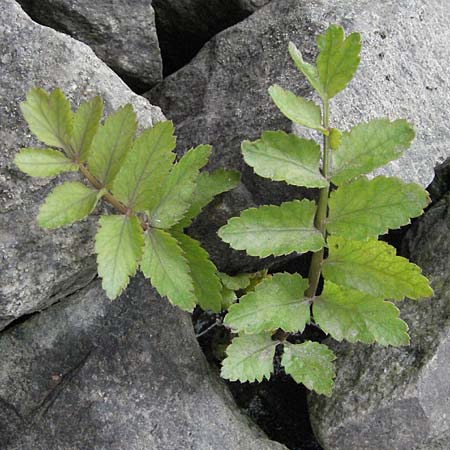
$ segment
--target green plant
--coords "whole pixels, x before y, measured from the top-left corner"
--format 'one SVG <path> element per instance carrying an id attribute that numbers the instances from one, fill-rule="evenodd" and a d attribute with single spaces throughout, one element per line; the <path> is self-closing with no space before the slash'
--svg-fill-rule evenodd
<path id="1" fill-rule="evenodd" d="M 400 156 L 413 140 L 415 132 L 406 121 L 379 119 L 360 124 L 343 133 L 330 126 L 329 111 L 330 99 L 346 87 L 359 65 L 360 35 L 354 32 L 345 38 L 342 27 L 331 26 L 318 39 L 319 53 L 315 65 L 305 62 L 296 46 L 290 42 L 289 51 L 295 64 L 321 98 L 322 108 L 312 101 L 301 98 L 279 86 L 271 86 L 269 93 L 277 107 L 294 123 L 316 130 L 323 135 L 322 151 L 318 143 L 280 131 L 265 131 L 260 139 L 242 144 L 242 156 L 258 175 L 297 186 L 320 189 L 317 203 L 307 200 L 288 201 L 278 206 L 268 205 L 243 211 L 239 217 L 232 218 L 219 231 L 219 236 L 236 250 L 245 250 L 249 255 L 261 257 L 313 252 L 307 280 L 298 274 L 277 273 L 258 284 L 255 290 L 242 296 L 239 302 L 231 305 L 224 321 L 237 335 L 229 346 L 222 367 L 222 376 L 228 380 L 254 381 L 269 378 L 273 370 L 273 359 L 277 345 L 284 346 L 281 364 L 294 380 L 321 394 L 331 395 L 334 377 L 333 352 L 324 344 L 308 341 L 298 344 L 289 342 L 291 334 L 302 333 L 308 323 L 313 323 L 336 340 L 398 346 L 409 344 L 408 325 L 399 318 L 399 309 L 388 300 L 417 299 L 433 295 L 428 280 L 422 275 L 419 267 L 396 255 L 396 249 L 376 238 L 391 229 L 410 223 L 410 218 L 419 216 L 429 202 L 429 195 L 420 186 L 389 177 L 379 176 L 369 179 L 364 175 Z M 321 276 L 324 280 L 323 289 L 319 292 Z"/>
<path id="2" fill-rule="evenodd" d="M 120 294 L 139 267 L 159 293 L 184 310 L 191 312 L 196 304 L 216 312 L 221 310 L 222 286 L 215 267 L 200 244 L 182 232 L 197 214 L 218 194 L 234 187 L 240 179 L 234 171 L 218 170 L 209 174 L 199 170 L 207 163 L 211 150 L 210 146 L 202 145 L 190 150 L 175 164 L 173 125 L 170 121 L 160 122 L 145 130 L 136 139 L 137 120 L 131 105 L 123 106 L 100 124 L 103 111 L 102 99 L 96 97 L 82 104 L 74 114 L 62 91 L 56 88 L 48 95 L 43 89 L 35 88 L 30 91 L 20 108 L 31 130 L 38 139 L 51 148 L 24 148 L 16 155 L 15 164 L 26 174 L 36 177 L 50 177 L 66 172 L 79 172 L 88 185 L 77 181 L 67 181 L 55 188 L 40 207 L 37 223 L 44 228 L 57 228 L 85 218 L 92 212 L 101 198 L 117 213 L 101 215 L 95 241 L 99 274 L 108 297 L 114 299 Z"/>

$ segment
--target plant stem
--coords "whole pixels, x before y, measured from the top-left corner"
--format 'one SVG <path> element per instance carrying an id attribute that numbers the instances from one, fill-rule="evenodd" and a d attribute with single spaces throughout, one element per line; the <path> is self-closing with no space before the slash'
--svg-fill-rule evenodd
<path id="1" fill-rule="evenodd" d="M 317 288 L 320 280 L 321 270 L 324 254 L 324 250 L 323 248 L 319 251 L 314 253 L 312 257 L 308 278 L 309 278 L 309 286 L 305 293 L 306 298 L 313 298 L 316 294 Z M 326 239 L 326 225 L 329 191 L 329 184 L 327 187 L 320 189 L 318 205 L 314 223 L 316 227 Z M 324 177 L 328 179 L 330 166 L 331 152 L 328 135 L 324 135 L 323 148 L 323 155 L 322 172 Z M 328 98 L 323 98 L 323 127 L 328 130 L 329 126 L 329 102 Z"/>

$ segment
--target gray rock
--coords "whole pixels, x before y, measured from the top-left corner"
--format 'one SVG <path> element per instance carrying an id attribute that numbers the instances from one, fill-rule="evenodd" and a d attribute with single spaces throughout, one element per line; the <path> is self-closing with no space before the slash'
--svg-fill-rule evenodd
<path id="1" fill-rule="evenodd" d="M 65 33 L 89 45 L 99 57 L 123 78 L 128 83 L 137 89 L 146 89 L 162 79 L 162 63 L 155 22 L 152 0 L 18 0 L 31 17 L 38 22 Z"/>
<path id="2" fill-rule="evenodd" d="M 399 303 L 402 318 L 409 324 L 412 346 L 400 348 L 384 348 L 376 346 L 338 344 L 332 345 L 337 354 L 337 376 L 335 388 L 331 398 L 310 396 L 310 414 L 315 433 L 325 450 L 445 450 L 450 448 L 450 281 L 448 275 L 450 271 L 450 198 L 447 196 L 434 205 L 408 232 L 405 239 L 405 253 L 410 255 L 412 261 L 420 266 L 431 281 L 435 294 L 431 300 L 421 301 L 406 301 Z"/>
<path id="3" fill-rule="evenodd" d="M 313 59 L 316 51 L 315 38 L 331 23 L 341 23 L 347 32 L 358 31 L 362 33 L 363 46 L 361 66 L 349 88 L 333 100 L 331 110 L 332 124 L 345 129 L 359 122 L 382 116 L 392 118 L 408 118 L 415 126 L 418 135 L 411 149 L 404 157 L 379 172 L 399 176 L 408 181 L 416 181 L 426 187 L 432 180 L 434 167 L 450 154 L 450 146 L 441 144 L 450 140 L 450 127 L 447 119 L 450 87 L 450 73 L 443 61 L 450 61 L 450 49 L 446 43 L 450 38 L 446 6 L 439 0 L 386 0 L 382 4 L 368 0 L 350 2 L 346 0 L 315 0 L 304 2 L 293 0 L 277 0 L 270 3 L 239 24 L 224 31 L 208 42 L 192 62 L 152 89 L 147 96 L 152 102 L 161 106 L 165 114 L 176 122 L 180 149 L 202 142 L 213 144 L 218 151 L 212 166 L 224 166 L 234 167 L 242 171 L 245 185 L 252 194 L 256 203 L 267 202 L 279 202 L 297 193 L 281 183 L 269 183 L 253 175 L 251 170 L 245 167 L 240 156 L 240 143 L 245 139 L 255 139 L 266 129 L 283 129 L 290 132 L 291 125 L 272 104 L 267 92 L 269 85 L 277 83 L 301 95 L 315 98 L 305 80 L 296 70 L 287 53 L 287 44 L 290 39 L 300 48 L 307 60 Z"/>
<path id="4" fill-rule="evenodd" d="M 80 222 L 71 227 L 50 231 L 44 231 L 38 228 L 35 221 L 39 205 L 56 183 L 45 179 L 32 179 L 19 172 L 13 163 L 14 156 L 21 147 L 38 144 L 31 135 L 19 111 L 19 105 L 30 88 L 39 85 L 49 90 L 58 86 L 64 90 L 73 105 L 98 94 L 104 98 L 107 113 L 125 103 L 131 102 L 137 112 L 142 126 L 148 126 L 164 118 L 159 108 L 151 106 L 147 100 L 132 93 L 116 74 L 97 58 L 89 47 L 51 29 L 38 25 L 29 19 L 17 3 L 11 0 L 3 0 L 0 5 L 0 207 L 0 329 L 18 317 L 42 309 L 87 284 L 95 275 L 95 262 L 93 256 L 93 237 L 96 225 L 94 220 Z"/>
<path id="5" fill-rule="evenodd" d="M 156 21 L 161 50 L 163 57 L 165 74 L 172 73 L 191 60 L 194 56 L 209 39 L 219 32 L 242 20 L 250 14 L 271 0 L 152 0 L 156 15 Z"/>
<path id="6" fill-rule="evenodd" d="M 208 366 L 195 338 L 189 316 L 156 295 L 147 282 L 140 278 L 134 280 L 124 295 L 113 303 L 104 297 L 98 280 L 56 305 L 20 324 L 10 328 L 0 335 L 0 352 L 3 356 L 0 372 L 0 447 L 10 450 L 143 450 L 284 450 L 284 446 L 270 441 L 238 411 L 229 393 Z"/>

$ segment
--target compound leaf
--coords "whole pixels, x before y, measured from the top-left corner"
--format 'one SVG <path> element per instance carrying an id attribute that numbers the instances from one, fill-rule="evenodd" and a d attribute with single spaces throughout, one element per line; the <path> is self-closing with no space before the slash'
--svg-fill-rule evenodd
<path id="1" fill-rule="evenodd" d="M 210 261 L 208 253 L 202 248 L 199 242 L 182 233 L 174 234 L 183 251 L 190 268 L 190 271 L 193 282 L 195 295 L 200 306 L 205 311 L 210 310 L 217 313 L 221 311 L 222 297 L 222 286 L 215 265 Z"/>
<path id="2" fill-rule="evenodd" d="M 315 188 L 322 188 L 328 185 L 327 181 L 320 172 L 319 165 L 321 154 L 319 145 L 313 140 L 302 139 L 293 134 L 288 134 L 282 131 L 267 131 L 263 133 L 261 138 L 253 142 L 244 141 L 241 146 L 244 159 L 247 164 L 254 168 L 255 173 L 263 177 L 269 178 L 276 181 L 284 181 L 291 185 Z"/>
<path id="3" fill-rule="evenodd" d="M 52 229 L 67 225 L 84 218 L 90 214 L 95 207 L 98 200 L 102 194 L 102 192 L 90 189 L 80 182 L 67 182 L 56 187 L 47 197 L 45 201 L 40 208 L 37 220 L 39 225 L 43 228 Z"/>
<path id="4" fill-rule="evenodd" d="M 144 238 L 145 242 L 144 252 L 141 263 L 141 269 L 145 276 L 150 279 L 151 283 L 157 290 L 161 296 L 166 296 L 170 302 L 184 310 L 191 312 L 196 304 L 196 300 L 193 281 L 190 272 L 189 264 L 181 247 L 176 239 L 166 231 L 154 228 L 151 228 L 145 232 Z"/>
<path id="5" fill-rule="evenodd" d="M 87 101 L 82 103 L 79 107 L 74 115 L 73 126 L 72 146 L 75 158 L 80 162 L 84 162 L 88 157 L 92 142 L 95 135 L 98 130 L 103 111 L 103 102 L 101 97 L 97 96 Z"/>
<path id="6" fill-rule="evenodd" d="M 113 215 L 101 216 L 99 222 L 100 227 L 97 232 L 95 240 L 95 250 L 97 254 L 98 271 L 99 275 L 102 279 L 102 286 L 109 298 L 112 299 L 116 298 L 128 284 L 130 276 L 134 275 L 138 266 L 139 261 L 142 255 L 144 242 L 142 229 L 137 216 Z"/>
<path id="7" fill-rule="evenodd" d="M 221 272 L 219 272 L 219 276 L 222 283 L 225 287 L 234 291 L 242 290 L 248 287 L 251 282 L 252 274 L 243 273 L 232 276 Z"/>
<path id="8" fill-rule="evenodd" d="M 61 152 L 53 149 L 29 148 L 23 148 L 15 157 L 15 163 L 22 172 L 34 177 L 50 177 L 65 172 L 74 171 L 78 171 L 78 166 L 69 159 Z"/>
<path id="9" fill-rule="evenodd" d="M 419 267 L 411 263 L 405 258 L 396 256 L 396 249 L 384 242 L 371 239 L 364 241 L 355 241 L 331 235 L 328 240 L 329 255 L 323 264 L 323 272 L 324 278 L 337 284 L 369 294 L 375 297 L 390 298 L 396 300 L 401 300 L 406 296 L 412 299 L 425 298 L 431 296 L 433 292 L 427 279 L 422 275 Z"/>
<path id="10" fill-rule="evenodd" d="M 315 322 L 320 326 L 323 331 L 329 334 L 338 341 L 345 339 L 350 342 L 360 341 L 367 344 L 377 342 L 382 345 L 390 345 L 397 346 L 409 344 L 408 327 L 406 323 L 399 318 L 399 309 L 392 303 L 376 297 L 337 285 L 327 280 L 321 295 L 314 300 L 313 309 Z"/>
<path id="11" fill-rule="evenodd" d="M 104 123 L 98 130 L 93 138 L 90 152 L 88 158 L 88 166 L 93 175 L 105 186 L 110 188 L 114 179 L 131 147 L 136 132 L 137 124 L 136 115 L 132 106 L 129 104 L 120 108 L 106 119 Z"/>
<path id="12" fill-rule="evenodd" d="M 336 185 L 341 185 L 354 178 L 371 171 L 386 164 L 391 161 L 400 157 L 405 149 L 409 147 L 415 136 L 415 132 L 406 120 L 398 120 L 391 122 L 386 119 L 376 119 L 366 123 L 360 124 L 352 128 L 350 132 L 343 132 L 341 144 L 337 150 L 333 153 L 333 159 L 332 182 Z"/>
<path id="13" fill-rule="evenodd" d="M 313 225 L 316 206 L 313 201 L 305 200 L 295 200 L 283 203 L 279 206 L 269 205 L 248 209 L 242 212 L 240 216 L 231 218 L 226 225 L 220 228 L 218 233 L 221 239 L 230 244 L 235 250 L 245 250 L 249 255 L 263 257 L 271 255 L 277 256 L 289 254 L 293 252 L 301 253 L 320 250 L 324 245 L 323 235 Z"/>
<path id="14" fill-rule="evenodd" d="M 316 392 L 327 396 L 331 396 L 335 374 L 333 361 L 336 359 L 334 354 L 326 345 L 311 341 L 307 341 L 301 344 L 296 344 L 286 343 L 284 347 L 284 351 L 281 362 L 287 374 L 291 375 L 294 380 L 298 383 L 303 383 L 307 388 Z"/>
<path id="15" fill-rule="evenodd" d="M 219 169 L 211 173 L 205 172 L 201 172 L 197 180 L 197 185 L 192 198 L 190 207 L 184 215 L 184 218 L 178 223 L 177 228 L 183 229 L 189 226 L 194 218 L 198 215 L 205 206 L 210 203 L 215 196 L 232 189 L 237 186 L 240 180 L 240 175 L 238 171 Z"/>
<path id="16" fill-rule="evenodd" d="M 190 206 L 194 192 L 196 188 L 196 181 L 199 175 L 199 171 L 208 161 L 209 156 L 211 152 L 211 146 L 207 145 L 201 145 L 188 151 L 173 168 L 165 180 L 164 184 L 160 190 L 155 193 L 152 200 L 153 206 L 148 214 L 151 225 L 158 228 L 167 229 L 179 222 Z"/>
<path id="17" fill-rule="evenodd" d="M 244 335 L 235 337 L 226 350 L 227 356 L 222 363 L 221 376 L 231 381 L 252 382 L 256 380 L 260 382 L 265 378 L 268 379 L 273 371 L 273 360 L 275 353 L 275 348 L 278 342 L 272 340 L 270 334 L 259 334 L 255 335 Z"/>
<path id="18" fill-rule="evenodd" d="M 289 119 L 297 124 L 324 132 L 326 131 L 323 127 L 321 121 L 321 112 L 320 107 L 313 102 L 300 97 L 289 91 L 277 85 L 274 85 L 269 88 L 269 93 L 272 99 L 281 112 Z"/>
<path id="19" fill-rule="evenodd" d="M 114 181 L 112 190 L 114 195 L 128 207 L 136 211 L 144 211 L 152 206 L 153 197 L 159 189 L 163 189 L 163 184 L 172 166 L 175 156 L 172 151 L 175 147 L 174 127 L 172 121 L 163 121 L 144 131 L 135 141 Z"/>
<path id="20" fill-rule="evenodd" d="M 304 328 L 310 317 L 310 303 L 304 299 L 304 293 L 308 286 L 308 281 L 297 274 L 277 273 L 258 284 L 253 291 L 241 297 L 239 303 L 232 305 L 223 322 L 235 331 L 243 332 L 247 334 L 256 334 L 266 331 L 274 331 L 280 328 L 288 332 L 303 332 Z"/>
<path id="21" fill-rule="evenodd" d="M 361 38 L 359 33 L 351 33 L 348 37 L 344 39 L 344 31 L 341 26 L 331 25 L 324 33 L 318 37 L 317 41 L 319 49 L 319 54 L 316 61 L 319 78 L 321 84 L 327 97 L 331 98 L 344 89 L 351 80 L 358 67 L 360 60 L 359 55 L 361 46 L 360 42 Z"/>
<path id="22" fill-rule="evenodd" d="M 340 187 L 331 194 L 329 201 L 329 215 L 327 229 L 331 234 L 337 234 L 344 237 L 360 240 L 386 233 L 390 229 L 394 229 L 410 223 L 410 218 L 417 217 L 422 214 L 424 208 L 429 204 L 429 196 L 426 190 L 414 183 L 406 183 L 397 178 L 380 176 L 370 180 L 362 178 Z"/>
<path id="23" fill-rule="evenodd" d="M 301 53 L 293 42 L 289 42 L 289 51 L 290 55 L 296 66 L 298 70 L 302 72 L 308 80 L 312 87 L 323 97 L 325 92 L 323 87 L 319 79 L 317 68 L 315 66 L 304 61 Z"/>
<path id="24" fill-rule="evenodd" d="M 23 115 L 28 124 L 31 131 L 39 140 L 50 146 L 63 148 L 69 156 L 71 155 L 70 140 L 72 134 L 73 124 L 73 114 L 69 103 L 60 89 L 54 89 L 49 95 L 41 88 L 33 88 L 28 93 L 26 97 L 26 101 L 21 103 L 20 107 Z"/>

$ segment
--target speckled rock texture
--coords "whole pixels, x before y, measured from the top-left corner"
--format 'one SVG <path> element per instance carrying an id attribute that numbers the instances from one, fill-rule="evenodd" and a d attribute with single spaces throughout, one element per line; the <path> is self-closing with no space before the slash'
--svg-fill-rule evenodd
<path id="1" fill-rule="evenodd" d="M 155 17 L 151 0 L 21 0 L 19 1 L 34 20 L 71 36 L 89 45 L 97 55 L 101 59 L 131 85 L 137 88 L 144 89 L 161 80 L 162 76 L 162 62 L 155 22 Z"/>
<path id="2" fill-rule="evenodd" d="M 105 297 L 97 280 L 73 295 L 21 324 L 11 327 L 0 335 L 0 352 L 2 359 L 0 370 L 0 448 L 10 450 L 282 450 L 284 446 L 269 440 L 243 416 L 238 411 L 230 395 L 207 364 L 195 338 L 189 316 L 172 306 L 155 294 L 147 282 L 140 277 L 134 280 L 124 295 L 112 303 Z"/>
<path id="3" fill-rule="evenodd" d="M 188 62 L 201 48 L 209 39 L 222 30 L 235 24 L 271 0 L 151 0 L 156 14 L 156 21 L 161 50 L 163 56 L 165 73 L 172 73 Z"/>
<path id="4" fill-rule="evenodd" d="M 98 94 L 104 98 L 107 114 L 122 104 L 131 102 L 137 112 L 142 126 L 148 126 L 164 118 L 159 108 L 150 105 L 147 100 L 132 93 L 116 74 L 97 58 L 89 47 L 51 29 L 38 25 L 29 19 L 17 3 L 11 0 L 1 0 L 0 5 L 0 330 L 10 322 L 21 316 L 44 308 L 88 283 L 95 275 L 96 270 L 93 252 L 93 241 L 96 225 L 94 220 L 82 221 L 70 227 L 49 231 L 40 230 L 36 224 L 36 215 L 40 204 L 57 182 L 46 179 L 33 179 L 19 172 L 13 163 L 14 156 L 21 147 L 39 144 L 31 135 L 19 111 L 19 103 L 24 100 L 27 91 L 33 86 L 41 86 L 49 90 L 58 86 L 66 93 L 73 105 Z"/>
<path id="5" fill-rule="evenodd" d="M 428 211 L 408 232 L 404 241 L 404 253 L 410 256 L 411 260 L 423 268 L 424 273 L 429 277 L 435 293 L 432 299 L 418 302 L 407 300 L 399 304 L 402 317 L 410 326 L 411 346 L 402 348 L 385 348 L 374 346 L 336 344 L 332 345 L 337 354 L 337 374 L 336 385 L 331 398 L 310 396 L 310 414 L 315 433 L 325 450 L 450 450 L 450 218 L 450 196 L 447 195 L 431 207 Z"/>

